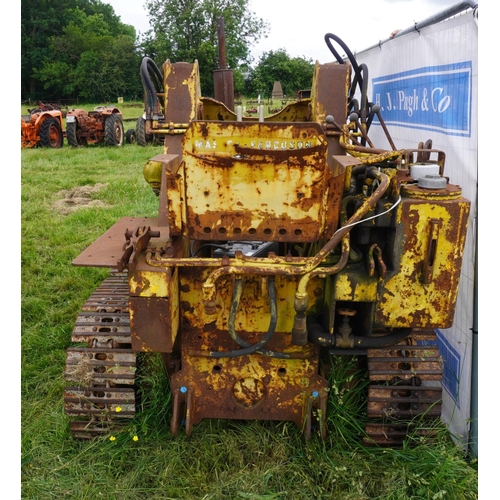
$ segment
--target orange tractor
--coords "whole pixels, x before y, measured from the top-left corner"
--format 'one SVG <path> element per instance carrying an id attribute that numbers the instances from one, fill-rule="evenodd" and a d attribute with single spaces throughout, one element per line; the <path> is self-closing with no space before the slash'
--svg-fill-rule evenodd
<path id="1" fill-rule="evenodd" d="M 66 122 L 66 136 L 69 145 L 75 147 L 103 143 L 109 146 L 122 146 L 124 142 L 124 130 L 122 114 L 116 107 L 110 106 L 100 106 L 89 112 L 82 109 L 72 109 L 67 113 Z"/>
<path id="2" fill-rule="evenodd" d="M 30 148 L 38 146 L 56 148 L 61 148 L 63 144 L 64 133 L 63 130 L 63 113 L 57 106 L 40 103 L 40 107 L 30 110 L 29 120 L 21 117 L 21 144 L 22 148 Z"/>

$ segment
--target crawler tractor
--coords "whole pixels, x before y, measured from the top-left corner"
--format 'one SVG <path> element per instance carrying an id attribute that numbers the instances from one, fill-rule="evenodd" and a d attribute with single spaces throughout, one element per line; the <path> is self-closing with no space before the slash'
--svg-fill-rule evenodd
<path id="1" fill-rule="evenodd" d="M 63 144 L 64 133 L 63 130 L 63 112 L 54 105 L 45 105 L 41 102 L 39 107 L 34 109 L 29 110 L 29 119 L 21 118 L 21 144 L 22 148 L 30 148 L 40 146 L 54 148 L 61 148 Z"/>
<path id="2" fill-rule="evenodd" d="M 72 262 L 77 266 L 109 267 L 111 274 L 87 301 L 77 319 L 67 356 L 65 406 L 75 438 L 92 438 L 126 422 L 136 414 L 135 360 L 139 353 L 161 352 L 169 376 L 172 405 L 171 432 L 190 434 L 203 419 L 251 419 L 295 422 L 306 438 L 317 432 L 324 437 L 330 386 L 324 366 L 347 355 L 360 360 L 368 378 L 365 443 L 399 446 L 413 428 L 414 419 L 439 419 L 441 411 L 441 363 L 433 329 L 452 327 L 470 204 L 445 175 L 445 154 L 428 142 L 408 151 L 394 147 L 380 112 L 366 97 L 367 71 L 334 34 L 324 36 L 336 61 L 315 66 L 310 98 L 299 100 L 271 116 L 245 117 L 228 102 L 201 96 L 197 63 L 164 62 L 161 72 L 151 59 L 144 59 L 142 76 L 148 103 L 148 133 L 164 137 L 164 150 L 144 165 L 144 175 L 159 201 L 157 218 L 126 217 L 121 219 Z M 367 132 L 376 118 L 387 134 L 391 150 L 375 148 Z M 344 61 L 331 43 L 338 42 L 349 56 Z"/>
<path id="3" fill-rule="evenodd" d="M 85 146 L 89 144 L 104 144 L 110 146 L 122 146 L 124 142 L 124 129 L 121 111 L 113 106 L 98 106 L 92 111 L 88 112 L 82 109 L 72 109 L 67 113 L 66 122 L 66 134 L 69 145 L 74 147 L 81 146 Z"/>

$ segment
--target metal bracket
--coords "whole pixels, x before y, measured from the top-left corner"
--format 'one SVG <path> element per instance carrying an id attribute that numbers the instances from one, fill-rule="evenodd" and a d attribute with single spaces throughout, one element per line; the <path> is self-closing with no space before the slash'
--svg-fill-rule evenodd
<path id="1" fill-rule="evenodd" d="M 132 230 L 127 229 L 125 232 L 126 241 L 123 246 L 124 253 L 117 263 L 118 272 L 122 272 L 127 267 L 132 271 L 135 267 L 138 255 L 142 250 L 146 248 L 151 238 L 160 236 L 160 231 L 151 231 L 150 226 L 139 226 Z"/>

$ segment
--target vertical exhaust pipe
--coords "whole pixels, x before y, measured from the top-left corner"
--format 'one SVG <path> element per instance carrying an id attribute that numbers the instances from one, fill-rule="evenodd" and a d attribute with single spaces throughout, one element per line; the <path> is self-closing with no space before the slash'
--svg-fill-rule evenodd
<path id="1" fill-rule="evenodd" d="M 219 70 L 214 70 L 214 95 L 215 99 L 223 103 L 232 111 L 234 111 L 234 88 L 233 71 L 229 69 L 226 69 L 226 53 L 225 34 L 224 21 L 223 17 L 219 17 L 217 22 L 218 26 L 219 65 Z"/>

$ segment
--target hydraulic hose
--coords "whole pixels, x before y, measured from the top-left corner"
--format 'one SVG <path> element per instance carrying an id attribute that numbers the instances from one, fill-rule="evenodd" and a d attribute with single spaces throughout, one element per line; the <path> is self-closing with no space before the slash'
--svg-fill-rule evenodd
<path id="1" fill-rule="evenodd" d="M 141 81 L 142 81 L 146 97 L 148 102 L 146 106 L 146 110 L 147 118 L 150 118 L 151 110 L 158 106 L 158 100 L 157 93 L 162 92 L 162 83 L 163 77 L 161 72 L 153 60 L 148 57 L 144 57 L 141 64 L 140 71 Z"/>
<path id="2" fill-rule="evenodd" d="M 412 331 L 412 328 L 402 328 L 383 336 L 372 337 L 352 335 L 352 348 L 367 349 L 386 347 L 396 344 L 409 336 Z M 312 316 L 307 316 L 308 341 L 322 347 L 333 348 L 337 347 L 337 340 L 340 336 L 326 332 L 316 318 Z"/>
<path id="3" fill-rule="evenodd" d="M 277 322 L 277 308 L 276 291 L 274 279 L 269 279 L 268 283 L 268 287 L 270 310 L 271 317 L 269 327 L 263 338 L 255 344 L 251 344 L 242 339 L 235 330 L 235 319 L 242 293 L 242 279 L 238 277 L 235 281 L 235 287 L 233 291 L 233 298 L 231 306 L 228 327 L 231 338 L 244 348 L 230 351 L 210 351 L 209 356 L 213 358 L 219 358 L 234 357 L 257 353 L 270 356 L 279 357 L 288 357 L 284 354 L 264 349 L 264 347 L 272 337 L 275 331 Z"/>
<path id="4" fill-rule="evenodd" d="M 368 68 L 366 64 L 363 63 L 359 65 L 360 72 L 362 75 L 362 80 L 360 84 L 361 95 L 360 112 L 361 123 L 365 124 L 367 119 L 368 97 L 367 98 L 368 90 L 368 80 L 369 82 L 368 73 Z"/>

